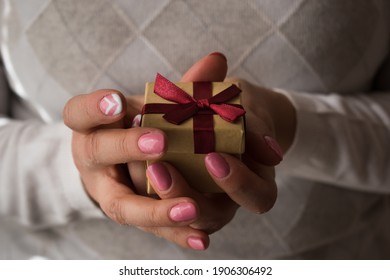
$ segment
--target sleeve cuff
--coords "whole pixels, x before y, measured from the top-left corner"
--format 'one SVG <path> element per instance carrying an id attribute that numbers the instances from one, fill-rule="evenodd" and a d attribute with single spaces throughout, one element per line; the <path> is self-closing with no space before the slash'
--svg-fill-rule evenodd
<path id="1" fill-rule="evenodd" d="M 287 91 L 279 89 L 273 89 L 276 91 L 286 96 L 291 102 L 296 110 L 297 121 L 297 125 L 294 139 L 292 144 L 288 151 L 285 154 L 282 162 L 277 168 L 279 172 L 286 173 L 292 175 L 296 173 L 301 173 L 305 166 L 314 164 L 315 159 L 314 155 L 321 151 L 321 143 L 330 136 L 326 134 L 327 129 L 320 125 L 322 123 L 319 112 L 327 109 L 321 107 L 323 103 L 316 101 L 312 94 Z"/>

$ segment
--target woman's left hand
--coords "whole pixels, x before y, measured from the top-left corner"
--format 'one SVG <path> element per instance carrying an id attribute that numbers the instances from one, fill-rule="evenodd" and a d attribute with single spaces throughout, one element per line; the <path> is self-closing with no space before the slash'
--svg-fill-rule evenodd
<path id="1" fill-rule="evenodd" d="M 218 194 L 202 194 L 191 188 L 174 167 L 164 162 L 158 162 L 148 167 L 147 174 L 155 190 L 161 199 L 166 199 L 176 197 L 189 197 L 199 204 L 200 214 L 198 218 L 190 227 L 202 230 L 209 234 L 221 229 L 233 218 L 238 207 L 243 207 L 255 213 L 264 213 L 272 208 L 277 198 L 277 190 L 274 167 L 282 160 L 283 154 L 289 147 L 293 141 L 295 130 L 295 111 L 289 100 L 283 95 L 264 88 L 257 87 L 243 80 L 230 79 L 229 81 L 238 81 L 242 90 L 242 103 L 247 112 L 246 117 L 246 150 L 242 161 L 231 155 L 219 153 L 211 153 L 205 156 L 205 164 L 211 176 L 217 184 L 226 193 Z M 224 81 L 227 68 L 226 61 L 209 56 L 201 60 L 189 70 L 182 80 L 186 82 L 199 81 Z"/>

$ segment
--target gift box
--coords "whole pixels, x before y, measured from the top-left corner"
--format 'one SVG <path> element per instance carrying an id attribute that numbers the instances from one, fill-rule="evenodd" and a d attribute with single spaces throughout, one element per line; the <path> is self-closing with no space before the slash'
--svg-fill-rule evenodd
<path id="1" fill-rule="evenodd" d="M 173 83 L 157 73 L 156 81 L 147 83 L 145 91 L 145 103 L 142 114 L 141 126 L 158 128 L 165 132 L 168 142 L 168 150 L 161 160 L 171 163 L 185 178 L 190 186 L 204 193 L 213 193 L 223 191 L 214 183 L 205 166 L 204 159 L 209 152 L 221 152 L 231 154 L 240 158 L 245 148 L 245 129 L 244 110 L 240 104 L 240 90 L 237 84 L 222 82 L 215 82 Z M 155 193 L 150 183 L 148 181 L 147 192 L 151 194 Z M 154 161 L 147 161 L 146 166 L 150 165 Z"/>

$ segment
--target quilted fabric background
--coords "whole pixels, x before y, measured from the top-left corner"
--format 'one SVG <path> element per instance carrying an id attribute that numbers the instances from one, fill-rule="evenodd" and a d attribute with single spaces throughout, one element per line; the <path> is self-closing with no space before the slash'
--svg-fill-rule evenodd
<path id="1" fill-rule="evenodd" d="M 143 0 L 140 6 L 136 0 L 117 0 L 113 1 L 99 0 L 36 0 L 32 1 L 11 1 L 13 5 L 24 5 L 17 10 L 33 9 L 36 13 L 26 12 L 27 18 L 23 15 L 23 28 L 34 51 L 45 67 L 65 89 L 73 93 L 78 93 L 98 87 L 117 86 L 133 93 L 143 93 L 144 81 L 152 80 L 157 70 L 175 81 L 197 59 L 212 51 L 222 51 L 227 55 L 230 67 L 229 74 L 242 77 L 259 84 L 310 91 L 354 90 L 349 81 L 367 70 L 372 72 L 377 68 L 376 61 L 365 60 L 365 55 L 373 46 L 372 27 L 379 24 L 379 14 L 375 1 L 359 0 L 329 0 L 325 1 L 293 0 L 240 1 L 232 0 L 207 1 L 185 0 Z M 339 16 L 353 11 L 353 18 Z M 359 86 L 367 86 L 368 80 L 362 79 Z M 340 36 L 351 36 L 346 40 L 340 40 Z M 355 29 L 359 29 L 359 38 L 356 35 Z"/>

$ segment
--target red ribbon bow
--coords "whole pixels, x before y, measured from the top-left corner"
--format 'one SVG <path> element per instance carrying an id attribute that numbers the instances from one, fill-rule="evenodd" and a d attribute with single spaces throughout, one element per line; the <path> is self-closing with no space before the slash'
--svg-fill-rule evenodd
<path id="1" fill-rule="evenodd" d="M 212 82 L 193 82 L 193 97 L 161 75 L 157 74 L 154 88 L 154 92 L 159 96 L 167 100 L 175 102 L 177 104 L 163 104 L 159 103 L 155 104 L 145 104 L 143 108 L 143 114 L 154 113 L 164 113 L 163 118 L 169 122 L 177 125 L 190 118 L 193 117 L 194 137 L 194 153 L 203 154 L 211 152 L 215 150 L 215 139 L 213 121 L 212 115 L 216 113 L 222 118 L 229 122 L 233 122 L 246 113 L 242 106 L 237 104 L 226 104 L 227 101 L 237 96 L 241 91 L 236 85 L 232 85 L 214 96 L 212 96 Z"/>
<path id="2" fill-rule="evenodd" d="M 232 123 L 245 114 L 245 110 L 241 107 L 230 104 L 226 104 L 227 101 L 237 96 L 241 91 L 236 85 L 232 85 L 216 95 L 211 97 L 195 99 L 195 92 L 193 97 L 170 81 L 161 75 L 157 74 L 154 88 L 154 92 L 161 97 L 167 100 L 181 104 L 181 106 L 177 106 L 172 110 L 165 113 L 164 119 L 174 124 L 180 124 L 184 121 L 197 114 L 201 110 L 211 110 L 217 114 L 223 119 Z M 197 96 L 208 95 L 210 82 L 196 82 L 198 90 L 195 90 Z"/>

